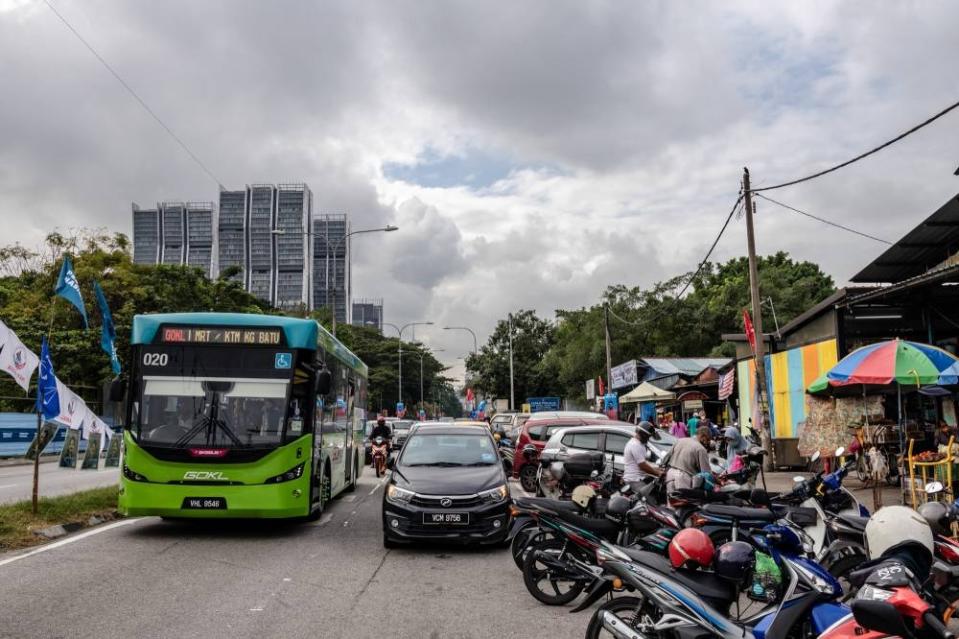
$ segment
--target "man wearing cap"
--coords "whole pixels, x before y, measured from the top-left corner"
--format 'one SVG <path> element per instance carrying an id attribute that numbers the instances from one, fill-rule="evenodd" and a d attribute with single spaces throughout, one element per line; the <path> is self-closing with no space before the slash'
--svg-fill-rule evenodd
<path id="1" fill-rule="evenodd" d="M 623 478 L 624 483 L 630 484 L 634 490 L 639 489 L 637 485 L 646 476 L 658 477 L 662 474 L 662 470 L 647 460 L 648 454 L 646 445 L 650 438 L 659 439 L 655 428 L 649 421 L 642 421 L 637 425 L 634 436 L 626 445 L 624 451 L 624 464 L 625 468 Z"/>

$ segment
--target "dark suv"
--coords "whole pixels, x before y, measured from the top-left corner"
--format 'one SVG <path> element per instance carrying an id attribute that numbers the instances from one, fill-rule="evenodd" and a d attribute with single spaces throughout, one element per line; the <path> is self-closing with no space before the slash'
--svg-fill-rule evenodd
<path id="1" fill-rule="evenodd" d="M 394 547 L 400 542 L 423 540 L 486 544 L 504 542 L 508 531 L 510 497 L 507 481 L 496 445 L 487 427 L 458 424 L 424 424 L 413 429 L 397 458 L 390 463 L 391 471 L 382 502 L 383 541 L 386 548 Z"/>

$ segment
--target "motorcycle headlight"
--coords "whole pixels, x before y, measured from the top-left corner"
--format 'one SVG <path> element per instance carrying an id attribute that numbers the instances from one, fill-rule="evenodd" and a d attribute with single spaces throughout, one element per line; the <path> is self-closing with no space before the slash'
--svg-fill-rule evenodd
<path id="1" fill-rule="evenodd" d="M 388 501 L 401 504 L 408 504 L 414 495 L 414 492 L 403 489 L 391 484 L 387 490 L 386 496 Z"/>
<path id="2" fill-rule="evenodd" d="M 281 474 L 269 478 L 264 481 L 265 484 L 281 483 L 294 480 L 300 478 L 303 474 L 305 463 L 304 462 Z"/>
<path id="3" fill-rule="evenodd" d="M 508 487 L 504 484 L 494 489 L 485 491 L 480 493 L 480 496 L 485 503 L 497 503 L 503 501 L 509 497 Z"/>

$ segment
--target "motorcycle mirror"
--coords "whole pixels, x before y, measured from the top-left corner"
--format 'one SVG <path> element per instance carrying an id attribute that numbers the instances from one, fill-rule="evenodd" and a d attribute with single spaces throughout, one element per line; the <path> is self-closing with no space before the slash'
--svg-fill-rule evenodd
<path id="1" fill-rule="evenodd" d="M 835 450 L 835 457 L 839 457 L 843 456 L 845 452 L 845 448 L 844 447 L 840 447 Z"/>
<path id="2" fill-rule="evenodd" d="M 814 452 L 810 458 L 810 463 L 814 463 L 820 459 L 821 455 L 820 451 L 818 450 Z"/>
<path id="3" fill-rule="evenodd" d="M 928 494 L 933 494 L 938 493 L 943 491 L 944 487 L 942 483 L 938 481 L 933 481 L 935 482 L 930 482 L 925 485 L 925 492 Z"/>
<path id="4" fill-rule="evenodd" d="M 885 601 L 863 600 L 855 600 L 851 604 L 854 619 L 859 625 L 867 629 L 876 631 L 893 636 L 906 637 L 912 636 L 905 624 L 902 617 L 893 605 Z"/>

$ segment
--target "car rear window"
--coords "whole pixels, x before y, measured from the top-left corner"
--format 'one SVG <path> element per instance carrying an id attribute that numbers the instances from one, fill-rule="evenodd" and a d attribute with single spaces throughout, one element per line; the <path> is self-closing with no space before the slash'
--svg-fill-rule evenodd
<path id="1" fill-rule="evenodd" d="M 624 453 L 625 447 L 629 440 L 628 436 L 616 433 L 607 433 L 605 443 L 605 452 L 620 455 Z"/>
<path id="2" fill-rule="evenodd" d="M 564 436 L 561 441 L 565 445 L 574 448 L 588 450 L 599 450 L 599 437 L 600 433 L 592 432 L 588 433 L 571 433 Z"/>

